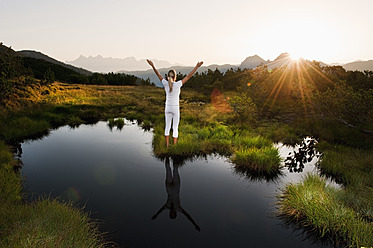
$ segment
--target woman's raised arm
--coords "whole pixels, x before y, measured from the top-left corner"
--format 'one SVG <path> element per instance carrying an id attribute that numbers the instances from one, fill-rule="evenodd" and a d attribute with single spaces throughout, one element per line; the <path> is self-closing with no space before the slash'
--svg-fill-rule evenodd
<path id="1" fill-rule="evenodd" d="M 163 78 L 162 76 L 155 67 L 152 61 L 148 59 L 147 60 L 148 64 L 151 66 L 161 82 L 162 82 Z"/>
<path id="2" fill-rule="evenodd" d="M 202 60 L 201 62 L 198 62 L 194 69 L 185 77 L 182 79 L 182 84 L 186 83 L 194 74 L 199 67 L 203 64 Z"/>

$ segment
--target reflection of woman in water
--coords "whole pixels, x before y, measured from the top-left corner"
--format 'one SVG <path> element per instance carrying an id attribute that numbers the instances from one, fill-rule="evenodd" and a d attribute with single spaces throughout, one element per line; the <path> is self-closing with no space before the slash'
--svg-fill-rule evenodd
<path id="1" fill-rule="evenodd" d="M 167 202 L 162 206 L 152 218 L 154 221 L 162 211 L 166 209 L 170 209 L 169 217 L 172 219 L 176 219 L 178 211 L 185 215 L 191 223 L 195 226 L 196 230 L 200 231 L 200 228 L 190 215 L 181 207 L 179 194 L 180 190 L 180 177 L 178 171 L 178 165 L 173 164 L 173 175 L 172 175 L 169 158 L 167 157 L 165 161 L 166 173 L 166 181 L 165 183 L 168 196 Z"/>

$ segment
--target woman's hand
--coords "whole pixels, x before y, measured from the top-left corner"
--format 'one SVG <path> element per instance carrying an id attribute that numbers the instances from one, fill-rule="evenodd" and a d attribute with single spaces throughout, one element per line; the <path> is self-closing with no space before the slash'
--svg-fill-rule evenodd
<path id="1" fill-rule="evenodd" d="M 197 70 L 203 63 L 202 61 L 200 62 L 198 62 L 194 69 L 185 77 L 182 79 L 182 84 L 186 83 L 193 75 Z"/>
<path id="2" fill-rule="evenodd" d="M 154 65 L 152 61 L 148 59 L 147 60 L 148 64 L 153 67 L 154 67 Z"/>
<path id="3" fill-rule="evenodd" d="M 151 66 L 161 82 L 162 82 L 163 78 L 156 68 L 155 67 L 152 61 L 148 59 L 147 60 L 148 64 Z"/>

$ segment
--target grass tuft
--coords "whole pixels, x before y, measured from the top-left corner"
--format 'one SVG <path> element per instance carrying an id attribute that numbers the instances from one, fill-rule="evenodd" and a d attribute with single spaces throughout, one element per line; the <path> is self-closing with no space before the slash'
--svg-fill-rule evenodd
<path id="1" fill-rule="evenodd" d="M 313 232 L 322 237 L 328 237 L 337 244 L 345 244 L 349 247 L 354 247 L 371 246 L 373 243 L 373 226 L 371 222 L 367 221 L 358 213 L 341 201 L 341 195 L 346 193 L 341 189 L 336 189 L 326 184 L 326 180 L 319 177 L 318 175 L 308 174 L 300 184 L 289 184 L 278 197 L 278 203 L 280 216 L 305 228 Z"/>
<path id="2" fill-rule="evenodd" d="M 252 174 L 260 174 L 269 176 L 278 174 L 280 170 L 280 165 L 281 159 L 277 149 L 272 147 L 266 147 L 258 149 L 258 148 L 253 147 L 248 149 L 243 149 L 237 150 L 231 158 L 231 161 L 235 164 L 236 168 L 238 168 Z"/>

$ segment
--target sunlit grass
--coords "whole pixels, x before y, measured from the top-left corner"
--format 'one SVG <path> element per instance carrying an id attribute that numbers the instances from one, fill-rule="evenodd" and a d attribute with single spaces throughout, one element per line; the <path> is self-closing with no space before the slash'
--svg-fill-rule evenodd
<path id="1" fill-rule="evenodd" d="M 328 147 L 324 145 L 324 157 L 318 165 L 322 174 L 328 177 L 332 178 L 346 186 L 346 194 L 342 195 L 341 197 L 346 204 L 358 211 L 363 215 L 373 220 L 373 154 L 372 150 L 366 150 L 346 148 L 341 146 L 333 147 Z"/>
<path id="2" fill-rule="evenodd" d="M 241 149 L 235 152 L 230 160 L 235 164 L 235 166 L 250 173 L 260 175 L 267 175 L 269 176 L 278 174 L 280 169 L 280 165 L 281 159 L 279 153 L 277 149 L 272 147 L 267 147 L 259 148 L 254 147 L 247 149 Z"/>
<path id="3" fill-rule="evenodd" d="M 29 204 L 25 204 L 20 202 L 12 204 L 2 202 L 0 206 L 1 213 L 0 214 L 1 226 L 0 246 L 5 248 L 22 247 L 86 247 L 109 247 L 103 240 L 103 236 L 99 234 L 97 226 L 89 217 L 88 214 L 70 204 L 62 203 L 58 201 L 45 198 Z"/>
<path id="4" fill-rule="evenodd" d="M 360 137 L 358 133 L 342 126 L 334 126 L 330 128 L 327 123 L 318 123 L 313 120 L 312 125 L 300 124 L 269 123 L 261 122 L 259 126 L 255 127 L 235 122 L 232 114 L 220 112 L 207 100 L 205 96 L 191 90 L 183 90 L 180 103 L 181 111 L 181 122 L 179 128 L 179 137 L 177 146 L 172 144 L 172 137 L 170 147 L 166 147 L 164 136 L 164 103 L 165 97 L 163 89 L 151 87 L 74 85 L 55 84 L 51 86 L 43 86 L 28 89 L 31 93 L 27 100 L 34 105 L 12 112 L 0 110 L 0 140 L 17 143 L 29 138 L 39 137 L 48 133 L 51 128 L 63 125 L 78 126 L 83 123 L 94 123 L 99 120 L 109 120 L 109 125 L 115 126 L 123 124 L 113 118 L 121 117 L 135 121 L 146 130 L 153 128 L 153 154 L 159 157 L 173 156 L 187 158 L 203 155 L 216 154 L 230 157 L 237 171 L 242 172 L 251 179 L 255 177 L 268 180 L 274 175 L 278 175 L 280 167 L 278 152 L 273 146 L 272 142 L 282 142 L 286 144 L 297 144 L 303 135 L 314 135 L 330 142 L 336 141 L 343 144 L 358 144 Z M 364 218 L 372 218 L 372 192 L 371 187 L 372 164 L 371 151 L 356 150 L 348 148 L 333 151 L 334 144 L 324 145 L 324 156 L 320 166 L 323 173 L 337 179 L 345 184 L 346 190 L 331 194 L 334 200 L 343 203 L 344 208 L 338 211 L 347 211 L 346 219 L 356 215 L 360 215 Z M 315 218 L 319 222 L 324 220 L 317 219 L 319 211 L 323 211 L 324 203 L 320 202 L 322 206 L 315 205 L 309 205 L 309 219 Z M 19 187 L 15 184 L 3 187 L 8 192 L 19 192 Z M 355 225 L 357 231 L 357 237 L 366 231 L 366 225 Z M 9 153 L 3 152 L 0 144 L 0 158 L 9 161 Z M 304 205 L 296 205 L 293 209 L 294 213 L 302 213 Z M 300 194 L 298 200 L 307 203 L 308 194 Z M 344 225 L 343 219 L 332 219 L 334 225 Z M 284 82 L 280 81 L 272 95 L 276 97 L 276 90 L 280 90 Z M 42 95 L 37 92 L 42 89 L 48 89 L 49 93 Z M 328 227 L 329 233 L 339 232 L 338 229 Z M 306 92 L 304 91 L 301 99 L 307 100 Z M 3 179 L 7 181 L 12 179 L 4 179 L 11 174 L 3 174 Z M 9 238 L 19 237 L 8 232 Z M 8 164 L 8 170 L 13 172 L 12 166 Z M 329 196 L 321 192 L 320 197 Z M 25 227 L 30 224 L 25 222 Z M 34 240 L 39 240 L 37 235 Z"/>
<path id="5" fill-rule="evenodd" d="M 325 180 L 316 175 L 308 174 L 300 184 L 288 184 L 279 196 L 279 212 L 282 217 L 303 227 L 307 228 L 311 233 L 315 233 L 322 237 L 327 237 L 337 244 L 352 247 L 369 247 L 373 242 L 373 225 L 368 221 L 362 218 L 362 216 L 339 199 L 346 193 L 341 188 L 339 190 L 327 185 Z"/>

